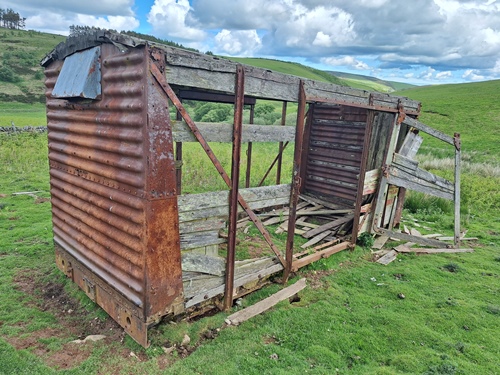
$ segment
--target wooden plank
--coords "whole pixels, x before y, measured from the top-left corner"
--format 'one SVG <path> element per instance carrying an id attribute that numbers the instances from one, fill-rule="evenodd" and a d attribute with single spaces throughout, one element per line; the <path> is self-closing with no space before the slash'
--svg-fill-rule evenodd
<path id="1" fill-rule="evenodd" d="M 422 237 L 412 236 L 408 234 L 396 232 L 382 228 L 378 228 L 377 232 L 380 234 L 385 234 L 391 238 L 409 241 L 421 244 L 426 246 L 430 246 L 434 247 L 439 248 L 445 247 L 449 245 L 447 243 L 433 239 Z"/>
<path id="2" fill-rule="evenodd" d="M 413 228 L 410 229 L 410 234 L 414 236 L 417 236 L 422 237 L 422 235 L 417 229 Z"/>
<path id="3" fill-rule="evenodd" d="M 344 206 L 330 202 L 320 198 L 302 194 L 301 196 L 300 194 L 300 199 L 301 199 L 312 204 L 318 204 L 322 205 L 327 208 L 335 210 L 344 209 L 345 209 L 345 206 Z"/>
<path id="4" fill-rule="evenodd" d="M 225 272 L 226 263 L 224 258 L 210 256 L 194 253 L 184 253 L 181 257 L 181 266 L 183 271 L 187 271 L 196 272 L 218 276 L 222 276 Z"/>
<path id="5" fill-rule="evenodd" d="M 436 238 L 441 236 L 443 235 L 438 233 L 435 233 L 431 234 L 426 234 L 421 237 L 428 238 Z"/>
<path id="6" fill-rule="evenodd" d="M 449 236 L 439 236 L 438 235 L 437 240 L 444 241 L 453 241 L 455 237 Z M 469 241 L 478 240 L 478 238 L 476 237 L 460 237 L 460 241 Z"/>
<path id="7" fill-rule="evenodd" d="M 410 131 L 411 132 L 408 132 L 399 151 L 399 154 L 403 155 L 411 159 L 413 159 L 416 155 L 423 141 L 422 137 L 415 133 Z"/>
<path id="8" fill-rule="evenodd" d="M 341 225 L 348 222 L 353 219 L 353 213 L 348 215 L 332 221 L 328 223 L 321 225 L 318 227 L 307 232 L 303 235 L 303 237 L 308 238 L 310 238 L 326 230 L 328 230 Z"/>
<path id="9" fill-rule="evenodd" d="M 397 252 L 412 253 L 434 254 L 441 253 L 467 253 L 475 251 L 471 248 L 443 248 L 437 249 L 431 248 L 433 249 L 427 248 L 409 248 L 407 247 L 403 248 L 403 247 L 399 249 L 399 246 Z"/>
<path id="10" fill-rule="evenodd" d="M 263 225 L 271 225 L 275 224 L 280 223 L 285 220 L 284 216 L 282 215 L 278 216 L 275 216 L 268 219 L 262 222 Z"/>
<path id="11" fill-rule="evenodd" d="M 195 210 L 199 210 L 216 207 L 223 207 L 228 205 L 228 191 L 220 191 L 216 192 L 212 192 L 196 194 L 187 194 L 178 196 L 178 200 L 179 212 L 183 212 Z M 260 187 L 240 189 L 240 193 L 246 202 L 250 204 L 256 202 L 270 200 L 277 198 L 289 197 L 290 193 L 290 184 L 284 184 L 282 185 L 266 186 Z M 263 205 L 269 207 L 273 205 Z"/>
<path id="12" fill-rule="evenodd" d="M 319 250 L 323 249 L 327 247 L 329 247 L 338 243 L 339 241 L 340 243 L 340 239 L 334 239 L 336 240 L 332 240 L 323 244 L 319 245 L 315 247 L 314 246 L 314 250 Z"/>
<path id="13" fill-rule="evenodd" d="M 407 115 L 403 121 L 404 125 L 405 124 L 428 134 L 443 141 L 452 145 L 454 144 L 453 138 L 439 131 L 408 116 Z"/>
<path id="14" fill-rule="evenodd" d="M 396 259 L 397 257 L 398 252 L 394 250 L 391 250 L 375 262 L 385 265 L 386 265 L 390 263 Z"/>
<path id="15" fill-rule="evenodd" d="M 199 232 L 191 233 L 180 235 L 180 239 L 181 243 L 180 244 L 181 250 L 185 250 L 212 245 L 220 244 L 226 242 L 226 239 L 220 238 L 217 231 L 208 231 L 206 232 Z"/>
<path id="16" fill-rule="evenodd" d="M 308 256 L 302 258 L 293 262 L 292 267 L 292 271 L 294 272 L 303 267 L 313 262 L 323 258 L 326 258 L 336 253 L 346 249 L 350 246 L 350 242 L 343 242 L 334 246 L 327 248 L 315 253 Z"/>
<path id="17" fill-rule="evenodd" d="M 251 306 L 237 312 L 227 317 L 226 322 L 232 325 L 238 325 L 247 320 L 253 317 L 266 311 L 280 302 L 296 294 L 302 290 L 306 287 L 306 279 L 302 278 L 294 284 L 283 289 L 269 297 Z"/>
<path id="18" fill-rule="evenodd" d="M 242 142 L 246 143 L 251 142 L 293 142 L 295 139 L 295 127 L 289 126 L 267 125 L 263 125 L 243 124 L 242 133 Z M 207 142 L 221 142 L 232 143 L 232 138 L 233 124 L 197 122 L 196 124 L 200 132 Z M 197 140 L 187 124 L 183 121 L 172 121 L 173 140 L 177 142 L 197 142 Z"/>
<path id="19" fill-rule="evenodd" d="M 260 260 L 252 262 L 249 266 L 249 270 L 245 270 L 246 264 L 242 267 L 236 262 L 234 289 L 247 284 L 264 279 L 271 275 L 281 271 L 284 267 L 279 263 L 275 263 L 274 257 L 264 260 L 264 263 Z M 224 291 L 224 282 L 223 277 L 218 277 L 212 276 L 212 278 L 207 280 L 202 280 L 197 284 L 189 282 L 184 283 L 184 292 L 186 300 L 185 307 L 188 308 L 196 305 L 223 293 Z"/>
<path id="20" fill-rule="evenodd" d="M 327 230 L 317 235 L 302 245 L 301 244 L 301 248 L 305 249 L 312 246 L 316 244 L 333 232 L 331 231 Z"/>
<path id="21" fill-rule="evenodd" d="M 389 239 L 389 237 L 384 235 L 380 236 L 378 236 L 375 240 L 373 245 L 372 246 L 373 249 L 382 249 L 382 248 Z"/>
<path id="22" fill-rule="evenodd" d="M 362 195 L 372 194 L 376 191 L 378 184 L 380 173 L 380 169 L 374 169 L 365 173 L 365 177 L 363 191 Z"/>
<path id="23" fill-rule="evenodd" d="M 450 200 L 453 200 L 453 194 L 449 187 L 440 186 L 434 183 L 435 181 L 431 182 L 411 174 L 400 169 L 393 165 L 390 168 L 390 172 L 387 178 L 388 183 L 391 184 L 413 190 L 439 197 Z M 430 173 L 429 173 L 429 175 L 436 176 Z"/>
<path id="24" fill-rule="evenodd" d="M 461 166 L 461 145 L 460 136 L 457 132 L 455 135 L 456 144 L 455 145 L 455 157 L 454 180 L 454 243 L 457 248 L 460 246 L 460 204 L 461 206 L 460 198 L 460 194 Z"/>

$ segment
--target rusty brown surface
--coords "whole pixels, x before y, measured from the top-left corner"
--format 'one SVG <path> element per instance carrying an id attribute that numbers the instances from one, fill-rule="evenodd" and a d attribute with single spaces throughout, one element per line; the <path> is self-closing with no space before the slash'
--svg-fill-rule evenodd
<path id="1" fill-rule="evenodd" d="M 147 325 L 170 311 L 182 295 L 182 282 L 176 192 L 175 163 L 167 102 L 163 98 L 153 79 L 148 80 L 148 56 L 145 48 L 134 48 L 123 54 L 113 44 L 103 44 L 101 48 L 102 94 L 100 100 L 56 99 L 51 94 L 63 62 L 54 60 L 46 69 L 48 139 L 54 239 L 57 246 L 56 259 L 58 267 L 114 318 L 140 344 L 147 346 Z"/>
<path id="2" fill-rule="evenodd" d="M 304 187 L 305 191 L 313 194 L 340 199 L 351 206 L 355 204 L 359 174 L 361 168 L 365 129 L 367 117 L 367 110 L 362 108 L 317 103 L 311 115 L 312 121 L 309 138 L 308 153 Z"/>
<path id="3" fill-rule="evenodd" d="M 235 100 L 233 130 L 232 158 L 231 173 L 231 183 L 229 197 L 229 214 L 228 237 L 228 248 L 226 260 L 226 270 L 224 300 L 224 310 L 229 310 L 232 306 L 234 290 L 234 281 L 235 261 L 238 206 L 240 165 L 242 126 L 242 122 L 244 99 L 244 71 L 242 66 L 238 65 L 236 73 L 235 84 Z"/>

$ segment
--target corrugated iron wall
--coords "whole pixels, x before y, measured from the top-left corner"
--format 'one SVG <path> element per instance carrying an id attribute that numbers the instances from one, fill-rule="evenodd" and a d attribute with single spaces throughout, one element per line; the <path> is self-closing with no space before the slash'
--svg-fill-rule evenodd
<path id="1" fill-rule="evenodd" d="M 349 205 L 354 205 L 356 198 L 357 186 L 360 169 L 364 135 L 367 117 L 367 109 L 322 103 L 317 103 L 312 106 L 311 120 L 309 128 L 305 177 L 304 186 L 305 192 L 328 197 L 337 198 L 339 202 Z"/>
<path id="2" fill-rule="evenodd" d="M 53 218 L 54 240 L 67 252 L 117 291 L 139 307 L 144 306 L 144 264 L 145 186 L 146 156 L 144 152 L 143 128 L 147 121 L 145 78 L 146 56 L 143 49 L 135 49 L 126 54 L 117 54 L 117 49 L 110 44 L 101 46 L 102 90 L 102 100 L 92 101 L 71 101 L 51 98 L 51 93 L 59 74 L 63 61 L 55 61 L 46 70 L 48 139 Z"/>

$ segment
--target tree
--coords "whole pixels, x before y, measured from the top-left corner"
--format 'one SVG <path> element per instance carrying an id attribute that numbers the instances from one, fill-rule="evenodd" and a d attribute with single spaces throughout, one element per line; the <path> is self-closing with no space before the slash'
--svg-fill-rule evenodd
<path id="1" fill-rule="evenodd" d="M 25 29 L 25 24 L 26 18 L 20 16 L 20 14 L 16 12 L 12 9 L 8 8 L 9 9 L 0 9 L 0 25 L 6 28 L 15 29 Z"/>

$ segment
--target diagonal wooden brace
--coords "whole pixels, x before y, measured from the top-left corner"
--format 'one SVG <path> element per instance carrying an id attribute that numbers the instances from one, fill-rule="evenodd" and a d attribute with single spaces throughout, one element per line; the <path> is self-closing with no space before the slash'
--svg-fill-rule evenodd
<path id="1" fill-rule="evenodd" d="M 231 187 L 231 179 L 224 169 L 192 119 L 191 118 L 157 66 L 153 62 L 150 65 L 150 71 L 153 76 L 164 92 L 178 110 L 184 120 L 191 130 L 193 134 L 201 145 L 228 187 Z M 238 202 L 258 229 L 283 266 L 285 267 L 285 261 L 279 250 L 273 242 L 268 231 L 266 229 L 260 220 L 240 194 L 238 194 Z"/>

